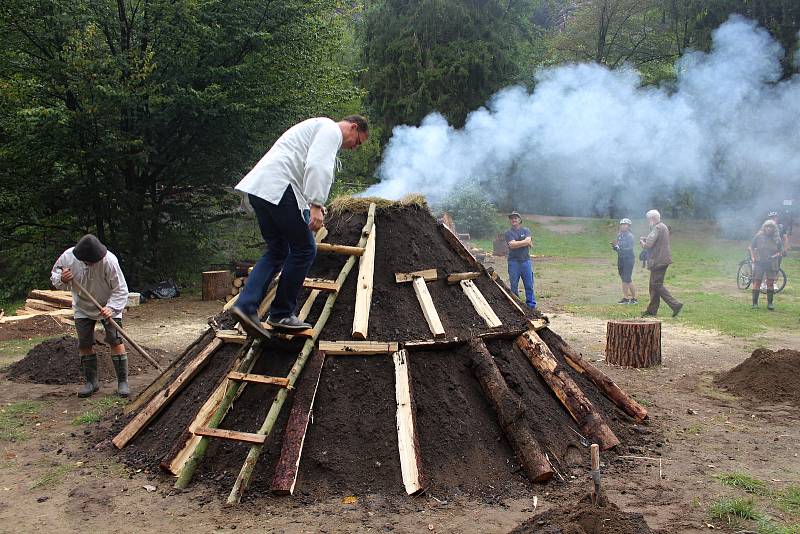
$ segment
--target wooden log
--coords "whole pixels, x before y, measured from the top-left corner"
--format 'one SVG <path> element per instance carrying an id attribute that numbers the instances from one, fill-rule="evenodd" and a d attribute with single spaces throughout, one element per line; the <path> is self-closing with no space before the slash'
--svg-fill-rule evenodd
<path id="1" fill-rule="evenodd" d="M 425 318 L 434 337 L 436 338 L 445 336 L 445 331 L 435 307 L 425 281 L 424 277 L 415 277 L 412 283 L 416 295 L 419 302 Z"/>
<path id="2" fill-rule="evenodd" d="M 588 377 L 603 393 L 607 397 L 626 413 L 641 423 L 647 418 L 647 410 L 620 388 L 615 382 L 586 359 L 560 336 L 548 328 L 544 328 L 538 332 L 543 341 L 553 350 L 560 352 L 568 364 L 579 373 Z"/>
<path id="3" fill-rule="evenodd" d="M 460 282 L 463 280 L 473 280 L 479 277 L 482 273 L 472 271 L 470 272 L 454 273 L 447 276 L 447 283 L 452 285 Z"/>
<path id="4" fill-rule="evenodd" d="M 552 478 L 554 471 L 543 449 L 536 439 L 532 431 L 532 422 L 528 420 L 523 403 L 519 396 L 509 388 L 493 358 L 481 340 L 472 340 L 469 344 L 471 349 L 472 369 L 485 395 L 496 415 L 501 428 L 512 447 L 527 477 L 533 482 L 543 482 Z"/>
<path id="5" fill-rule="evenodd" d="M 398 437 L 398 445 L 403 483 L 408 495 L 417 495 L 425 489 L 425 479 L 422 473 L 421 456 L 420 448 L 416 430 L 415 409 L 413 402 L 410 372 L 407 362 L 408 352 L 403 349 L 392 354 L 395 368 L 395 388 L 397 408 L 396 417 L 396 422 Z"/>
<path id="6" fill-rule="evenodd" d="M 532 329 L 517 338 L 516 343 L 554 393 L 559 399 L 576 422 L 583 434 L 588 439 L 599 444 L 603 451 L 617 446 L 620 442 L 601 415 L 582 391 L 558 362 L 546 344 L 538 335 L 535 330 Z"/>
<path id="7" fill-rule="evenodd" d="M 202 273 L 202 300 L 220 300 L 225 298 L 229 291 L 231 286 L 231 275 L 230 271 L 224 270 L 206 271 Z"/>
<path id="8" fill-rule="evenodd" d="M 60 308 L 67 308 L 72 306 L 72 296 L 70 291 L 33 290 L 29 292 L 28 298 L 49 302 Z"/>
<path id="9" fill-rule="evenodd" d="M 426 282 L 430 281 L 434 281 L 438 279 L 438 273 L 437 269 L 427 269 L 406 273 L 395 273 L 396 283 L 400 283 L 413 282 L 417 278 L 423 278 Z"/>
<path id="10" fill-rule="evenodd" d="M 318 345 L 318 349 L 326 353 L 328 356 L 353 354 L 358 355 L 365 355 L 391 353 L 398 351 L 400 345 L 396 342 L 368 341 L 319 341 Z"/>
<path id="11" fill-rule="evenodd" d="M 339 254 L 355 256 L 359 256 L 363 255 L 365 251 L 365 247 L 349 246 L 332 244 L 322 243 L 318 243 L 317 248 L 318 252 L 334 253 Z"/>
<path id="12" fill-rule="evenodd" d="M 72 309 L 60 309 L 48 312 L 35 311 L 33 313 L 11 316 L 6 316 L 0 319 L 0 324 L 15 322 L 26 320 L 36 316 L 43 316 L 66 317 L 72 316 L 74 312 Z"/>
<path id="13" fill-rule="evenodd" d="M 121 449 L 126 445 L 168 404 L 173 400 L 177 393 L 183 389 L 205 365 L 213 354 L 224 343 L 220 339 L 214 338 L 183 370 L 173 382 L 165 389 L 163 394 L 155 397 L 123 428 L 121 432 L 114 437 L 112 441 L 116 447 Z"/>
<path id="14" fill-rule="evenodd" d="M 239 288 L 243 286 L 246 278 L 244 277 L 238 277 L 233 279 L 232 284 L 234 287 Z"/>
<path id="15" fill-rule="evenodd" d="M 28 298 L 25 302 L 25 307 L 32 310 L 39 311 L 54 311 L 60 309 L 66 309 L 62 306 L 58 306 L 42 300 Z"/>
<path id="16" fill-rule="evenodd" d="M 607 321 L 606 350 L 606 363 L 613 365 L 638 368 L 646 368 L 661 364 L 661 321 L 629 320 L 622 321 Z"/>
<path id="17" fill-rule="evenodd" d="M 275 473 L 271 486 L 271 492 L 280 495 L 293 494 L 295 487 L 305 438 L 325 358 L 325 352 L 317 350 L 312 355 L 307 366 L 298 379 L 290 413 L 284 432 L 283 443 L 280 456 L 275 469 Z"/>
<path id="18" fill-rule="evenodd" d="M 502 326 L 501 321 L 472 280 L 467 279 L 459 281 L 463 291 L 470 301 L 478 314 L 482 317 L 489 328 L 496 328 Z"/>
<path id="19" fill-rule="evenodd" d="M 364 340 L 367 338 L 373 286 L 374 265 L 376 245 L 376 232 L 377 228 L 374 224 L 368 235 L 364 253 L 359 260 L 359 271 L 357 284 L 353 323 L 351 334 L 354 339 Z"/>

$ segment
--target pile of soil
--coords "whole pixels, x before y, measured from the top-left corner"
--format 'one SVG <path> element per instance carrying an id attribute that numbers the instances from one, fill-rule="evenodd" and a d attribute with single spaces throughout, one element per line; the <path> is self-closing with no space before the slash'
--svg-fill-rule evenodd
<path id="1" fill-rule="evenodd" d="M 715 380 L 716 384 L 739 396 L 754 400 L 778 403 L 785 402 L 800 405 L 800 383 L 796 378 L 800 371 L 800 351 L 785 349 L 774 351 L 761 348 L 755 350 L 749 358 L 729 371 L 717 376 Z"/>
<path id="2" fill-rule="evenodd" d="M 4 323 L 0 324 L 0 341 L 23 339 L 28 339 L 40 336 L 51 336 L 68 333 L 75 329 L 71 326 L 63 324 L 56 317 L 39 315 L 25 320 Z"/>
<path id="3" fill-rule="evenodd" d="M 612 503 L 607 503 L 602 507 L 597 507 L 591 504 L 587 498 L 572 506 L 553 509 L 528 519 L 509 534 L 651 534 L 655 532 L 649 528 L 641 513 L 631 513 L 622 511 Z"/>
<path id="4" fill-rule="evenodd" d="M 45 341 L 32 348 L 25 357 L 11 365 L 8 369 L 6 377 L 10 380 L 18 382 L 29 382 L 43 384 L 73 384 L 82 383 L 84 379 L 80 370 L 80 359 L 78 353 L 77 339 L 69 336 L 62 337 Z M 98 356 L 98 373 L 101 381 L 116 381 L 110 347 L 103 345 L 95 345 L 95 352 Z M 129 349 L 128 353 L 129 367 L 129 375 L 137 375 L 153 369 L 152 365 L 136 352 Z M 158 349 L 144 349 L 160 364 L 166 365 L 170 359 L 169 353 Z"/>

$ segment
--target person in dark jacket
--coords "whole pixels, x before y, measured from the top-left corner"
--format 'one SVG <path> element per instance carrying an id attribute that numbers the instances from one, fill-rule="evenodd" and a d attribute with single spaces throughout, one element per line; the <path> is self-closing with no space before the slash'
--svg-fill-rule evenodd
<path id="1" fill-rule="evenodd" d="M 645 237 L 640 238 L 641 246 L 648 251 L 647 264 L 650 274 L 649 287 L 650 301 L 646 310 L 641 316 L 656 316 L 662 299 L 672 310 L 672 317 L 677 316 L 683 307 L 682 303 L 675 299 L 664 285 L 665 274 L 672 261 L 670 242 L 670 233 L 668 228 L 661 220 L 660 213 L 656 210 L 650 210 L 645 214 L 651 229 L 650 233 Z"/>
<path id="2" fill-rule="evenodd" d="M 754 237 L 749 248 L 753 265 L 752 300 L 752 308 L 758 308 L 758 302 L 762 281 L 766 277 L 767 295 L 767 307 L 770 311 L 774 310 L 773 300 L 775 291 L 774 286 L 784 248 L 783 241 L 777 223 L 768 218 L 763 224 L 760 230 Z"/>
<path id="3" fill-rule="evenodd" d="M 618 272 L 622 282 L 623 298 L 617 303 L 622 304 L 637 304 L 636 293 L 632 281 L 632 274 L 635 263 L 634 245 L 635 241 L 633 234 L 630 230 L 631 224 L 631 220 L 627 218 L 623 218 L 619 224 L 619 231 L 614 242 L 611 243 L 618 256 L 617 262 Z"/>

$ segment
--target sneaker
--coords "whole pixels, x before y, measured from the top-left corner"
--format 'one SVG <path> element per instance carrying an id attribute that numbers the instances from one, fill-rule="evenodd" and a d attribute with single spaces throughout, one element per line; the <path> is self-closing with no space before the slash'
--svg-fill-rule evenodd
<path id="1" fill-rule="evenodd" d="M 672 317 L 676 317 L 679 314 L 683 307 L 683 304 L 681 303 L 673 310 Z"/>
<path id="2" fill-rule="evenodd" d="M 236 306 L 231 307 L 231 314 L 236 318 L 247 333 L 252 336 L 266 339 L 270 339 L 271 335 L 269 331 L 263 328 L 257 314 L 248 314 Z"/>
<path id="3" fill-rule="evenodd" d="M 267 322 L 269 325 L 277 329 L 283 330 L 294 331 L 304 330 L 312 328 L 311 324 L 299 320 L 294 314 L 279 320 L 275 320 L 271 317 L 268 317 Z"/>
<path id="4" fill-rule="evenodd" d="M 629 300 L 628 304 L 633 305 L 638 304 L 638 300 L 635 298 L 633 298 Z"/>
<path id="5" fill-rule="evenodd" d="M 618 304 L 629 304 L 630 302 L 630 300 L 626 298 L 624 298 L 619 301 L 618 300 Z"/>

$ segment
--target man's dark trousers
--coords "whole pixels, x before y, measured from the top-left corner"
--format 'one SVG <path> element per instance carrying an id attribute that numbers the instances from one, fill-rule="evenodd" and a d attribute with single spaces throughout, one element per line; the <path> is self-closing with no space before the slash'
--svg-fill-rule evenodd
<path id="1" fill-rule="evenodd" d="M 674 312 L 681 304 L 674 298 L 663 284 L 668 265 L 663 266 L 657 267 L 650 270 L 649 288 L 650 300 L 646 313 L 653 315 L 657 314 L 661 298 Z"/>
<path id="2" fill-rule="evenodd" d="M 299 293 L 316 255 L 316 246 L 314 237 L 305 218 L 298 208 L 292 188 L 288 186 L 277 206 L 253 195 L 248 195 L 250 203 L 256 215 L 262 236 L 268 247 L 265 253 L 253 268 L 237 301 L 237 306 L 246 313 L 255 314 L 274 276 L 282 272 L 270 311 L 270 318 L 277 321 L 294 314 Z"/>

